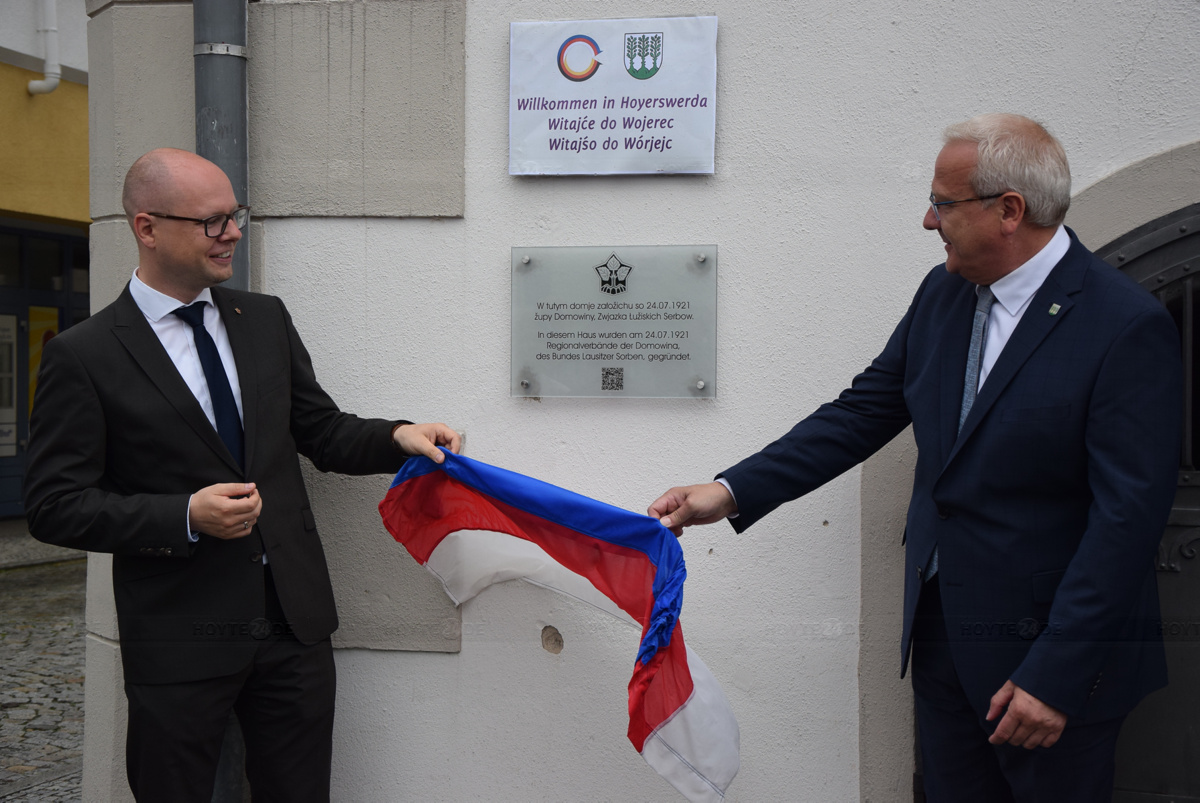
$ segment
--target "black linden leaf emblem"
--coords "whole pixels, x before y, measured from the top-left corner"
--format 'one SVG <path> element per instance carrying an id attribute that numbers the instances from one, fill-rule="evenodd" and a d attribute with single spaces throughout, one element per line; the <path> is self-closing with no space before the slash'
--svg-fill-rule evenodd
<path id="1" fill-rule="evenodd" d="M 600 288 L 603 292 L 614 295 L 627 291 L 626 280 L 633 267 L 622 262 L 614 253 L 604 264 L 594 267 L 600 278 Z"/>

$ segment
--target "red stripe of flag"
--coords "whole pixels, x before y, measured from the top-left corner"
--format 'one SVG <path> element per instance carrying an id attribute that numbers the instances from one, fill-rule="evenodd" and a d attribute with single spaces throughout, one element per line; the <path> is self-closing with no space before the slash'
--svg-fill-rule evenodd
<path id="1" fill-rule="evenodd" d="M 392 487 L 379 506 L 386 528 L 423 566 L 446 535 L 461 530 L 479 530 L 503 533 L 532 542 L 565 567 L 589 580 L 596 588 L 642 625 L 644 637 L 654 603 L 653 586 L 656 568 L 643 552 L 587 535 L 481 493 L 438 470 L 406 480 Z M 637 663 L 629 685 L 629 739 L 640 753 L 647 737 L 674 714 L 690 698 L 693 688 L 680 626 L 676 623 L 670 642 L 653 656 L 647 666 Z"/>

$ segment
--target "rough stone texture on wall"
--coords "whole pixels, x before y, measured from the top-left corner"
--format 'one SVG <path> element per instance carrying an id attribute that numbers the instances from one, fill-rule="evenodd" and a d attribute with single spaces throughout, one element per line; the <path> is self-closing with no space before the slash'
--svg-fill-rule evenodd
<path id="1" fill-rule="evenodd" d="M 126 779 L 124 753 L 126 734 L 127 708 L 123 687 L 119 646 L 108 640 L 90 634 L 87 638 L 84 713 L 85 726 L 84 739 L 83 800 L 122 803 L 134 800 Z"/>
<path id="2" fill-rule="evenodd" d="M 112 597 L 112 555 L 103 553 L 88 553 L 88 564 L 85 618 L 88 633 L 114 643 L 119 639 L 118 621 Z"/>
<path id="3" fill-rule="evenodd" d="M 191 6 L 113 3 L 96 12 L 87 25 L 90 72 L 89 110 L 90 126 L 90 207 L 92 220 L 123 215 L 120 196 L 125 173 L 134 160 L 152 148 L 166 146 L 194 150 L 194 107 Z M 108 254 L 93 250 L 93 264 L 103 268 Z"/>
<path id="4" fill-rule="evenodd" d="M 917 453 L 911 427 L 862 465 L 862 493 L 861 590 L 859 678 L 859 735 L 860 791 L 862 803 L 881 803 L 903 799 L 910 793 L 915 759 L 914 718 L 910 678 L 900 678 L 897 668 L 900 656 L 901 610 L 904 591 L 904 564 L 902 539 Z"/>
<path id="5" fill-rule="evenodd" d="M 314 511 L 325 549 L 335 593 L 340 624 L 333 636 L 334 647 L 437 652 L 457 652 L 462 648 L 460 612 L 445 593 L 439 581 L 418 563 L 385 531 L 376 508 L 391 478 L 378 476 L 356 477 L 320 473 L 306 464 L 305 481 L 316 503 Z M 349 406 L 361 403 L 360 399 L 346 399 Z M 394 415 L 405 416 L 407 411 L 395 408 Z"/>
<path id="6" fill-rule="evenodd" d="M 89 230 L 91 260 L 90 283 L 90 302 L 92 311 L 98 311 L 116 299 L 130 278 L 138 258 L 136 246 L 130 227 L 122 214 L 93 222 Z"/>
<path id="7" fill-rule="evenodd" d="M 460 226 L 462 220 L 335 220 L 267 219 L 257 243 L 262 252 L 251 255 L 263 269 L 252 275 L 265 291 L 282 297 L 312 355 L 317 377 L 342 409 L 357 415 L 415 420 L 444 420 L 453 425 L 458 422 L 446 410 L 448 392 L 439 389 L 428 372 L 414 373 L 415 354 L 432 350 L 408 337 L 403 325 L 411 316 L 397 315 L 394 306 L 368 304 L 364 294 L 381 299 L 400 299 L 403 287 L 429 284 L 431 278 L 419 274 L 418 265 L 395 263 L 395 254 L 413 253 L 417 247 L 368 233 L 374 229 L 444 229 Z M 385 530 L 376 507 L 390 485 L 390 476 L 351 477 L 322 473 L 305 464 L 305 478 L 326 553 L 341 624 L 333 639 L 336 648 L 456 652 L 461 648 L 459 614 L 436 578 L 413 560 Z M 453 381 L 470 387 L 470 379 L 457 372 Z"/>
<path id="8" fill-rule="evenodd" d="M 251 191 L 256 216 L 385 216 L 456 217 L 464 214 L 464 64 L 465 10 L 462 0 L 372 0 L 368 2 L 254 4 L 250 6 L 249 45 Z"/>
<path id="9" fill-rule="evenodd" d="M 136 250 L 121 207 L 121 191 L 125 173 L 136 158 L 153 147 L 166 146 L 194 149 L 192 29 L 191 5 L 155 5 L 139 2 L 104 2 L 92 0 L 88 3 L 89 101 L 90 140 L 89 149 L 91 236 L 91 305 L 95 311 L 116 298 L 136 264 Z M 86 659 L 83 797 L 87 800 L 131 801 L 124 771 L 125 702 L 112 591 L 109 556 L 94 556 L 89 562 L 87 601 L 88 646 Z"/>

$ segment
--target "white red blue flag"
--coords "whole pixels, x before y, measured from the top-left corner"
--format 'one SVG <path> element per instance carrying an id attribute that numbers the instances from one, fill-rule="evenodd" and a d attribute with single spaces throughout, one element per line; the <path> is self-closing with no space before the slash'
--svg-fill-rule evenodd
<path id="1" fill-rule="evenodd" d="M 623 619 L 631 618 L 641 627 L 642 636 L 628 690 L 629 739 L 650 765 L 691 801 L 720 801 L 739 768 L 739 733 L 736 719 L 718 682 L 696 654 L 685 646 L 679 621 L 686 570 L 678 540 L 654 518 L 634 514 L 532 478 L 447 452 L 441 465 L 423 457 L 408 459 L 379 507 L 385 526 L 416 560 L 437 576 L 456 605 L 463 603 L 493 583 L 520 578 L 573 596 Z"/>

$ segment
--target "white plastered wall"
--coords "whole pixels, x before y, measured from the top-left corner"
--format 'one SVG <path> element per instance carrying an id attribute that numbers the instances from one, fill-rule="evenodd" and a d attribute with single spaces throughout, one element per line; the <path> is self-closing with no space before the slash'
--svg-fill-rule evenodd
<path id="1" fill-rule="evenodd" d="M 1046 5 L 1025 0 L 987 8 L 946 0 L 917 5 L 865 2 L 510 2 L 468 0 L 465 33 L 465 207 L 461 219 L 283 217 L 264 221 L 256 282 L 287 301 L 325 386 L 348 410 L 445 421 L 467 432 L 468 454 L 639 511 L 671 484 L 703 481 L 770 440 L 841 389 L 880 349 L 925 271 L 941 259 L 939 241 L 919 227 L 941 127 L 979 112 L 1008 109 L 1043 119 L 1064 142 L 1080 189 L 1133 162 L 1196 140 L 1200 124 L 1194 4 L 1185 0 Z M 878 464 L 848 474 L 738 536 L 723 524 L 691 531 L 683 542 L 690 572 L 683 618 L 687 639 L 723 683 L 742 726 L 742 771 L 731 790 L 733 800 L 903 800 L 912 768 L 904 684 L 895 683 L 898 619 L 899 531 L 887 532 L 899 519 L 911 455 L 901 443 Z M 486 591 L 461 611 L 461 653 L 341 649 L 334 799 L 345 800 L 677 800 L 625 742 L 625 698 L 637 635 L 533 586 L 511 583 Z M 715 14 L 719 17 L 716 176 L 516 179 L 507 175 L 508 23 L 515 20 Z M 508 398 L 510 246 L 710 243 L 720 247 L 718 369 L 722 394 L 715 402 Z M 363 508 L 383 493 L 387 483 L 314 476 L 311 484 L 320 528 L 330 541 L 340 598 L 371 551 L 395 548 Z M 546 623 L 562 631 L 565 647 L 557 656 L 542 650 L 538 636 Z M 859 706 L 874 695 L 889 702 L 884 722 Z"/>

